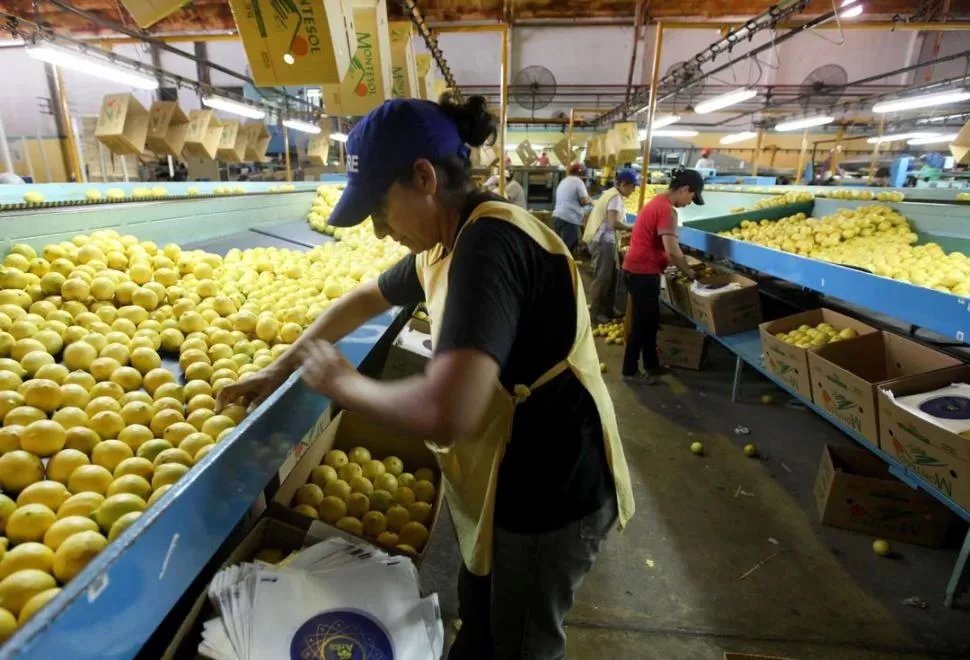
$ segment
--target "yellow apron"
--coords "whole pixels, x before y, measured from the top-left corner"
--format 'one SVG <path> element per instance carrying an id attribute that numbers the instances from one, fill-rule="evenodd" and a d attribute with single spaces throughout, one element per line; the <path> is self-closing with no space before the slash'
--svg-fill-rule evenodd
<path id="1" fill-rule="evenodd" d="M 612 199 L 621 193 L 615 186 L 603 193 L 594 205 L 587 222 L 582 238 L 583 242 L 590 245 L 595 237 L 598 230 L 606 218 L 607 214 L 607 207 L 611 199 Z"/>
<path id="2" fill-rule="evenodd" d="M 613 404 L 601 375 L 597 352 L 592 338 L 589 314 L 578 272 L 566 247 L 555 233 L 526 211 L 508 203 L 488 202 L 477 207 L 462 229 L 466 228 L 481 217 L 497 218 L 510 223 L 522 230 L 548 252 L 565 256 L 569 260 L 576 299 L 576 337 L 568 356 L 530 385 L 515 385 L 513 396 L 496 380 L 489 410 L 484 414 L 482 427 L 470 438 L 459 441 L 450 447 L 429 446 L 436 454 L 443 476 L 443 490 L 451 512 L 465 564 L 472 573 L 485 576 L 491 572 L 494 509 L 498 471 L 510 436 L 515 406 L 527 399 L 531 392 L 566 370 L 571 370 L 593 398 L 600 416 L 607 459 L 615 482 L 620 528 L 625 526 L 635 508 L 627 465 L 618 431 Z M 444 317 L 448 277 L 453 251 L 446 253 L 441 245 L 417 256 L 417 273 L 424 289 L 431 317 L 438 320 Z M 441 324 L 432 325 L 432 342 L 436 345 Z M 460 241 L 461 231 L 454 241 Z"/>

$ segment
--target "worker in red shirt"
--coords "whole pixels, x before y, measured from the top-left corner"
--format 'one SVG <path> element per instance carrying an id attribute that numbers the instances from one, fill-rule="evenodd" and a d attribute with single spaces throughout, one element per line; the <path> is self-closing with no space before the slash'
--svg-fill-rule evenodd
<path id="1" fill-rule="evenodd" d="M 702 194 L 704 183 L 700 173 L 691 169 L 677 169 L 672 172 L 669 188 L 656 196 L 639 211 L 633 228 L 629 248 L 623 263 L 624 279 L 632 301 L 632 323 L 626 343 L 622 372 L 625 379 L 644 379 L 653 383 L 653 378 L 665 371 L 659 362 L 656 343 L 659 319 L 660 276 L 669 265 L 676 266 L 684 276 L 693 279 L 693 274 L 679 246 L 676 209 L 693 204 L 704 205 Z M 638 371 L 641 355 L 645 374 Z"/>

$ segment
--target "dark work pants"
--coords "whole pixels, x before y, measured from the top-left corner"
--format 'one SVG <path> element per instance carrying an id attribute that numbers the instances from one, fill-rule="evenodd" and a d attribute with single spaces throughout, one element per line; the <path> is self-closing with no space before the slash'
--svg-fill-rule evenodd
<path id="1" fill-rule="evenodd" d="M 554 217 L 553 220 L 553 227 L 555 232 L 563 241 L 571 253 L 573 253 L 579 241 L 580 235 L 580 226 Z"/>
<path id="2" fill-rule="evenodd" d="M 613 243 L 600 241 L 591 243 L 590 248 L 593 260 L 594 275 L 591 288 L 591 317 L 595 322 L 604 317 L 608 319 L 614 317 L 614 300 L 616 284 L 615 248 Z"/>
<path id="3" fill-rule="evenodd" d="M 632 303 L 630 333 L 626 340 L 626 344 L 622 372 L 625 376 L 635 375 L 638 371 L 638 363 L 641 358 L 645 371 L 659 367 L 656 342 L 659 325 L 660 274 L 636 274 L 624 271 L 623 274 Z"/>

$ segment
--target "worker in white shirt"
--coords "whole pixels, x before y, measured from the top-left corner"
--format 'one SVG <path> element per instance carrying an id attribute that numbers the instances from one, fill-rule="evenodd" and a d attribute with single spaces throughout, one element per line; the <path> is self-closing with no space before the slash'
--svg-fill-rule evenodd
<path id="1" fill-rule="evenodd" d="M 716 169 L 715 161 L 712 155 L 712 150 L 709 148 L 705 148 L 701 150 L 701 158 L 696 163 L 694 169 Z"/>
<path id="2" fill-rule="evenodd" d="M 526 201 L 523 187 L 514 178 L 511 171 L 506 170 L 506 176 L 505 197 L 511 203 L 522 208 L 526 208 Z M 494 174 L 484 184 L 485 189 L 495 194 L 499 194 L 499 174 Z"/>

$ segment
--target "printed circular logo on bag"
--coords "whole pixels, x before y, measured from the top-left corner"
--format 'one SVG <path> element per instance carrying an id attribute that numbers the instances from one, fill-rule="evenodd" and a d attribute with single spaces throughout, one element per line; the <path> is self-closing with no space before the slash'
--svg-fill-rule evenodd
<path id="1" fill-rule="evenodd" d="M 394 660 L 393 648 L 390 636 L 380 623 L 368 614 L 358 610 L 333 610 L 313 616 L 302 625 L 293 636 L 290 652 L 292 660 Z"/>

